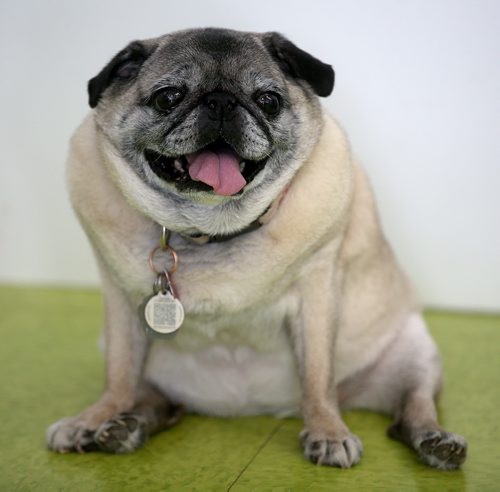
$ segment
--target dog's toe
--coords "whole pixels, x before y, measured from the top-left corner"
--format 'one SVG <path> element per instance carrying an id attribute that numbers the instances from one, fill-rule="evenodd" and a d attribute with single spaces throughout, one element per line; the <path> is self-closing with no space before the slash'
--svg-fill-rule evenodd
<path id="1" fill-rule="evenodd" d="M 461 436 L 443 431 L 432 431 L 424 434 L 416 440 L 415 447 L 422 460 L 427 464 L 433 467 L 443 469 L 456 469 L 465 461 L 467 453 L 467 444 L 465 439 Z"/>
<path id="2" fill-rule="evenodd" d="M 301 434 L 301 442 L 304 449 L 304 454 L 307 459 L 316 464 L 333 466 L 343 468 L 348 468 L 356 464 L 360 461 L 363 451 L 363 447 L 361 441 L 357 436 L 351 434 L 338 439 L 331 439 L 312 436 L 309 432 L 305 431 Z"/>
<path id="3" fill-rule="evenodd" d="M 129 453 L 137 449 L 143 445 L 147 438 L 146 426 L 140 416 L 130 413 L 122 413 L 116 417 L 102 424 L 96 432 L 94 438 L 96 443 L 102 451 L 119 454 Z"/>

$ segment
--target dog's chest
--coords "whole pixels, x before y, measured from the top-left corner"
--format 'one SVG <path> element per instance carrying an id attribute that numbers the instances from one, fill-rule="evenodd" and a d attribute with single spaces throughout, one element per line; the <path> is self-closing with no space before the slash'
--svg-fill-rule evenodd
<path id="1" fill-rule="evenodd" d="M 189 327 L 186 332 L 200 334 L 202 338 L 212 339 L 225 333 L 239 333 L 236 337 L 254 335 L 258 326 L 280 325 L 277 319 L 284 318 L 284 312 L 294 304 L 291 286 L 297 273 L 293 268 L 278 277 L 272 273 L 276 262 L 271 254 L 260 247 L 258 234 L 253 233 L 251 238 L 244 237 L 236 244 L 232 241 L 214 244 L 198 245 L 174 235 L 172 243 L 177 261 L 176 272 L 169 275 L 172 283 L 172 291 L 182 304 L 186 315 L 184 325 Z M 164 270 L 171 271 L 173 255 L 170 250 L 163 252 L 159 247 L 159 236 L 150 234 L 130 240 L 125 252 L 119 259 L 112 253 L 109 259 L 122 285 L 126 286 L 133 302 L 139 305 L 153 295 L 155 281 Z M 265 259 L 268 268 L 264 269 L 255 267 Z M 241 250 L 245 250 L 244 260 L 241 260 Z"/>
<path id="2" fill-rule="evenodd" d="M 265 274 L 255 275 L 251 265 L 231 263 L 231 245 L 180 245 L 173 242 L 179 257 L 179 269 L 171 278 L 180 292 L 179 299 L 185 307 L 185 320 L 173 338 L 155 340 L 152 344 L 146 367 L 146 377 L 174 400 L 181 402 L 191 410 L 218 415 L 233 415 L 271 413 L 280 414 L 295 414 L 299 411 L 300 387 L 296 361 L 287 329 L 287 318 L 297 310 L 297 300 L 293 289 L 282 288 L 290 283 L 290 279 L 273 279 Z M 132 295 L 131 300 L 137 303 L 151 295 L 155 276 L 149 269 L 147 258 L 150 250 L 156 246 L 155 235 L 129 241 L 130 255 L 116 267 Z M 249 257 L 252 249 L 247 247 Z M 161 264 L 161 254 L 157 262 Z"/>
<path id="3" fill-rule="evenodd" d="M 270 303 L 263 303 L 234 313 L 198 314 L 194 315 L 187 313 L 183 324 L 173 339 L 171 344 L 181 350 L 193 351 L 202 349 L 215 344 L 219 344 L 231 347 L 240 346 L 247 346 L 261 352 L 272 352 L 283 349 L 284 343 L 288 344 L 288 336 L 286 330 L 286 317 L 290 309 L 292 300 L 287 296 Z"/>
<path id="4" fill-rule="evenodd" d="M 283 299 L 274 304 L 246 310 L 240 313 L 213 317 L 188 317 L 173 339 L 156 341 L 152 347 L 146 370 L 148 378 L 173 398 L 187 406 L 190 410 L 217 415 L 233 415 L 269 413 L 288 415 L 298 413 L 300 397 L 300 387 L 295 359 L 286 328 L 287 299 Z"/>

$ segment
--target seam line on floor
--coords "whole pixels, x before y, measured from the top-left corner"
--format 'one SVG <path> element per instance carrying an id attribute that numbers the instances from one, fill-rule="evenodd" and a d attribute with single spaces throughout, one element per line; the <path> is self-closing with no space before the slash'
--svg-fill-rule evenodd
<path id="1" fill-rule="evenodd" d="M 266 446 L 278 431 L 284 424 L 284 421 L 280 421 L 276 426 L 270 433 L 251 458 L 247 464 L 246 464 L 226 490 L 226 492 L 229 492 L 232 488 L 234 486 L 260 453 Z"/>

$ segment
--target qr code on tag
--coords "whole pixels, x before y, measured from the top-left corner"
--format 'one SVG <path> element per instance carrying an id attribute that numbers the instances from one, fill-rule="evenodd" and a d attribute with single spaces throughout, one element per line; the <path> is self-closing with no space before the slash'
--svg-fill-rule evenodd
<path id="1" fill-rule="evenodd" d="M 162 326 L 167 327 L 175 327 L 177 323 L 177 310 L 175 302 L 167 300 L 163 300 L 154 304 L 153 319 L 154 325 L 160 327 Z"/>

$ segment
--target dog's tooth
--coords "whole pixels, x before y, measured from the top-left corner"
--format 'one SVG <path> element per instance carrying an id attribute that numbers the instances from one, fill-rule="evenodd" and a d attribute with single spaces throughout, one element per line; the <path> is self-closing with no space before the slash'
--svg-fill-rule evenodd
<path id="1" fill-rule="evenodd" d="M 181 161 L 179 159 L 175 159 L 174 162 L 174 166 L 177 171 L 183 171 L 183 167 Z"/>
<path id="2" fill-rule="evenodd" d="M 245 168 L 245 161 L 241 161 L 239 165 L 240 171 L 241 172 L 243 172 Z"/>

